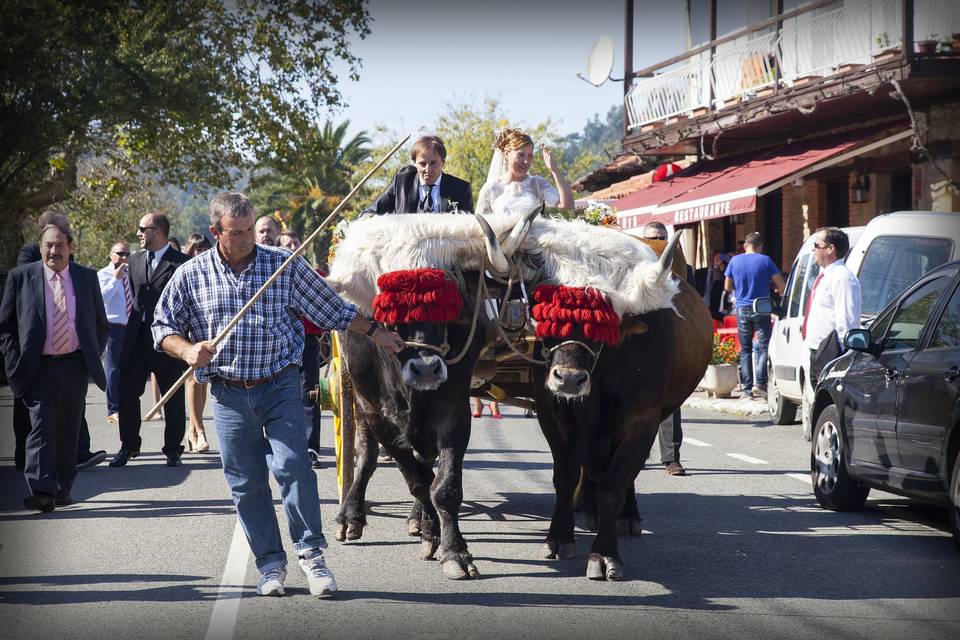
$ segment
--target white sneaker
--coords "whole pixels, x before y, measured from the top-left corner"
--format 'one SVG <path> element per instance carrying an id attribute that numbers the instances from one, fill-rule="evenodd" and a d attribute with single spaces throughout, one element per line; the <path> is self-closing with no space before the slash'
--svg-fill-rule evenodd
<path id="1" fill-rule="evenodd" d="M 335 579 L 332 573 L 326 564 L 322 550 L 314 550 L 313 552 L 307 551 L 299 560 L 299 566 L 307 578 L 311 595 L 318 596 L 332 594 L 337 591 L 337 587 Z"/>
<path id="2" fill-rule="evenodd" d="M 283 596 L 285 592 L 284 589 L 284 583 L 287 573 L 285 568 L 281 567 L 275 567 L 264 571 L 259 578 L 257 585 L 257 591 L 258 595 L 267 596 Z"/>

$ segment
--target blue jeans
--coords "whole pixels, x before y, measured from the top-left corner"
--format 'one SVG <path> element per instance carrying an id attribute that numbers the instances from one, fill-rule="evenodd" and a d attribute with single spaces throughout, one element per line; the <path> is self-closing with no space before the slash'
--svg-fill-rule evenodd
<path id="1" fill-rule="evenodd" d="M 278 522 L 268 481 L 268 471 L 272 472 L 278 484 L 288 523 L 289 534 L 298 553 L 326 548 L 327 544 L 322 532 L 317 482 L 307 454 L 307 437 L 301 393 L 300 373 L 295 369 L 288 369 L 270 381 L 247 390 L 215 383 L 210 384 L 210 394 L 213 400 L 213 414 L 225 477 L 237 509 L 239 519 L 260 571 L 285 566 L 287 560 L 282 544 Z M 268 466 L 264 435 L 273 453 Z"/>
<path id="2" fill-rule="evenodd" d="M 117 324 L 110 324 L 107 344 L 103 357 L 103 362 L 107 384 L 106 392 L 108 415 L 119 413 L 120 362 L 126 326 Z"/>
<path id="3" fill-rule="evenodd" d="M 767 384 L 767 371 L 768 347 L 772 331 L 771 315 L 760 315 L 753 313 L 750 307 L 737 307 L 737 318 L 738 338 L 741 344 L 739 373 L 741 383 L 745 391 L 752 390 L 755 373 L 757 386 L 766 389 Z M 753 335 L 757 332 L 757 370 L 754 372 L 753 359 Z"/>

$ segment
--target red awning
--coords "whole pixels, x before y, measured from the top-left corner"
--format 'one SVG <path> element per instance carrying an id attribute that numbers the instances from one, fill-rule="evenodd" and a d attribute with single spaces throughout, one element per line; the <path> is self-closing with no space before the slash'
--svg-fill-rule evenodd
<path id="1" fill-rule="evenodd" d="M 899 128 L 898 132 L 877 138 L 888 126 L 850 132 L 785 145 L 757 153 L 737 155 L 720 161 L 700 163 L 665 181 L 655 183 L 617 201 L 618 219 L 622 229 L 629 229 L 656 220 L 668 225 L 677 225 L 750 212 L 756 208 L 757 198 L 779 188 L 793 180 L 912 135 L 912 130 Z"/>

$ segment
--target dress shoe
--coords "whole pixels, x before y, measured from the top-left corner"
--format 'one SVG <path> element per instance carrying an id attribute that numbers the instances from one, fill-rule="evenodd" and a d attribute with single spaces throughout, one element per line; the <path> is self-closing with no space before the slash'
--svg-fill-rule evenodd
<path id="1" fill-rule="evenodd" d="M 121 448 L 109 463 L 109 467 L 121 467 L 126 465 L 130 459 L 135 458 L 139 455 L 139 451 L 133 451 L 123 448 Z"/>
<path id="2" fill-rule="evenodd" d="M 316 470 L 322 468 L 322 464 L 320 460 L 318 452 L 312 449 L 308 449 L 308 456 L 311 462 L 311 468 Z"/>
<path id="3" fill-rule="evenodd" d="M 28 509 L 43 512 L 49 512 L 55 510 L 55 499 L 52 495 L 41 493 L 36 493 L 27 497 L 23 501 L 24 507 Z"/>
<path id="4" fill-rule="evenodd" d="M 166 466 L 171 467 L 178 467 L 182 465 L 181 459 L 179 455 L 171 454 L 166 454 Z"/>
<path id="5" fill-rule="evenodd" d="M 666 475 L 677 476 L 682 476 L 686 475 L 686 471 L 679 462 L 674 461 L 667 464 L 665 469 Z"/>
<path id="6" fill-rule="evenodd" d="M 106 451 L 102 450 L 88 453 L 82 456 L 78 456 L 76 468 L 79 470 L 88 468 L 99 464 L 105 460 L 107 456 Z"/>
<path id="7" fill-rule="evenodd" d="M 58 506 L 68 506 L 76 503 L 68 492 L 62 490 L 58 490 L 55 499 L 55 504 Z"/>
<path id="8" fill-rule="evenodd" d="M 118 423 L 119 421 L 119 417 L 117 413 L 112 413 L 107 416 L 107 421 L 113 423 Z"/>

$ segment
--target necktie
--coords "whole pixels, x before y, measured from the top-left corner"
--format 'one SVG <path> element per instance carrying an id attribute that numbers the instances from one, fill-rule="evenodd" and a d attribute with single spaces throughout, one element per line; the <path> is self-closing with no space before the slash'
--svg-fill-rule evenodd
<path id="1" fill-rule="evenodd" d="M 432 195 L 433 185 L 424 185 L 426 189 L 426 192 L 421 210 L 423 212 L 433 212 L 434 210 Z"/>
<path id="2" fill-rule="evenodd" d="M 806 302 L 804 317 L 801 328 L 801 337 L 806 340 L 807 329 L 807 325 L 812 302 L 818 286 L 824 274 L 822 270 L 815 280 L 809 296 Z"/>
<path id="3" fill-rule="evenodd" d="M 66 301 L 62 281 L 62 275 L 58 272 L 54 272 L 52 285 L 53 291 L 54 314 L 53 321 L 53 348 L 56 354 L 61 354 L 65 353 L 69 340 L 69 319 L 66 305 Z"/>
<path id="4" fill-rule="evenodd" d="M 151 279 L 152 279 L 153 271 L 154 252 L 148 252 L 147 272 L 147 279 L 148 284 Z"/>
<path id="5" fill-rule="evenodd" d="M 133 304 L 132 303 L 132 297 L 129 282 L 129 277 L 128 273 L 124 273 L 122 280 L 123 284 L 126 306 L 127 317 L 129 318 L 132 311 Z"/>

